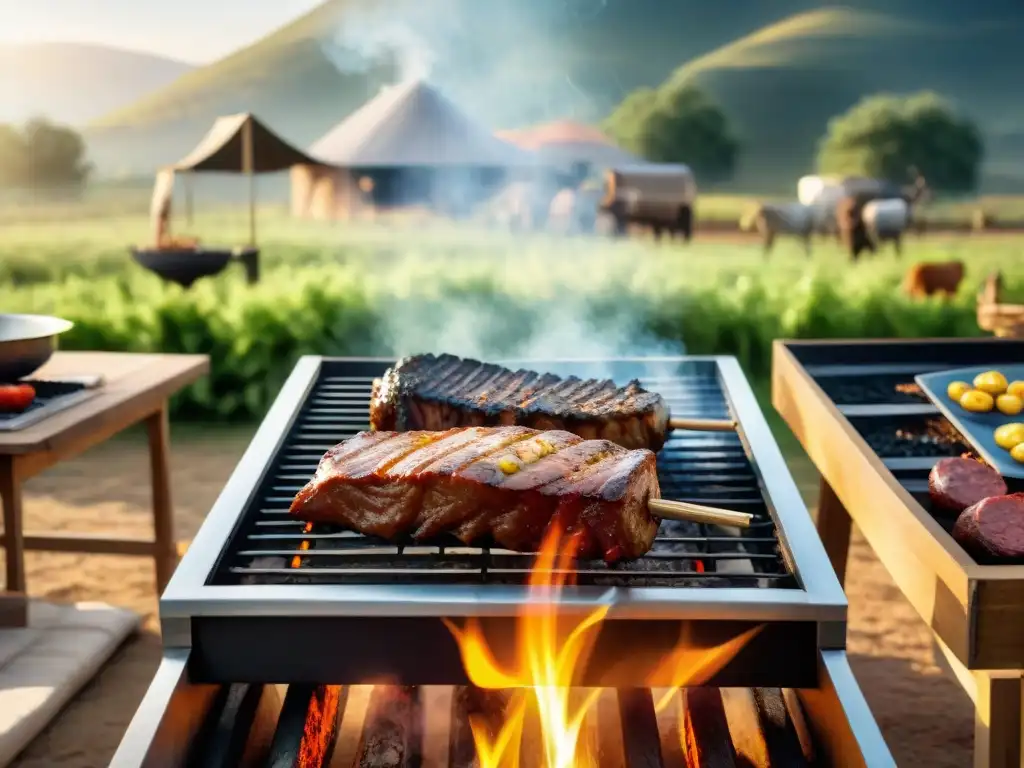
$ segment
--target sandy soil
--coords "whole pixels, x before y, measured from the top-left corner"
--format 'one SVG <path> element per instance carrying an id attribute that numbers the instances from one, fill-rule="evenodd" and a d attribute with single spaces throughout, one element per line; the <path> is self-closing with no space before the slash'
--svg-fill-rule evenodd
<path id="1" fill-rule="evenodd" d="M 935 665 L 930 634 L 859 536 L 851 554 L 848 592 L 851 602 L 849 649 L 855 673 L 899 765 L 959 768 L 971 764 L 973 712 L 968 696 Z M 101 600 L 131 608 L 147 616 L 144 631 L 128 642 L 99 675 L 14 764 L 20 768 L 99 768 L 107 765 L 159 662 L 160 648 L 151 563 L 142 559 L 32 553 L 27 556 L 30 593 L 58 601 Z M 141 435 L 129 435 L 52 470 L 27 484 L 27 530 L 115 531 L 145 536 L 150 530 L 147 457 Z M 178 537 L 185 540 L 194 534 L 246 446 L 250 433 L 244 430 L 222 430 L 210 433 L 176 430 L 173 436 L 173 474 Z M 813 468 L 794 465 L 794 473 L 809 496 L 813 494 Z"/>

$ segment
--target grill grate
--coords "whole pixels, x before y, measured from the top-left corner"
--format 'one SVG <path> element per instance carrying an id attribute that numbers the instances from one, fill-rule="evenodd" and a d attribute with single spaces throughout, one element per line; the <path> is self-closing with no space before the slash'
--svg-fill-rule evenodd
<path id="1" fill-rule="evenodd" d="M 908 391 L 904 388 L 914 384 L 914 376 L 906 374 L 879 374 L 868 378 L 845 376 L 826 376 L 819 379 L 818 384 L 829 398 L 838 406 L 861 405 L 916 405 L 929 402 L 923 394 Z"/>
<path id="2" fill-rule="evenodd" d="M 943 416 L 927 417 L 912 415 L 899 418 L 854 417 L 849 420 L 875 453 L 884 459 L 897 458 L 931 458 L 935 460 L 944 457 L 954 457 L 972 451 L 967 443 Z"/>
<path id="3" fill-rule="evenodd" d="M 535 555 L 496 549 L 467 547 L 453 540 L 401 546 L 331 526 L 306 524 L 288 519 L 287 509 L 295 493 L 308 481 L 326 449 L 367 427 L 372 380 L 386 369 L 386 363 L 375 363 L 379 370 L 368 370 L 369 362 L 324 361 L 317 379 L 214 574 L 211 584 L 249 584 L 526 583 Z M 658 455 L 658 471 L 663 497 L 753 513 L 752 527 L 744 531 L 664 520 L 651 553 L 639 560 L 610 566 L 599 560 L 577 563 L 577 582 L 582 585 L 616 586 L 797 587 L 782 559 L 774 524 L 768 513 L 758 480 L 737 434 L 676 432 Z M 714 362 L 690 363 L 667 376 L 639 364 L 615 374 L 616 380 L 638 377 L 644 387 L 662 393 L 676 417 L 720 419 L 732 417 Z M 603 374 L 575 368 L 572 372 L 582 376 Z"/>

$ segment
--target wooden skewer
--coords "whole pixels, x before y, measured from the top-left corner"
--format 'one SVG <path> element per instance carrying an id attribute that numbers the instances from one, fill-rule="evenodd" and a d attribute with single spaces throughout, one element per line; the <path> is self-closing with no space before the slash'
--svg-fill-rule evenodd
<path id="1" fill-rule="evenodd" d="M 732 420 L 670 418 L 668 424 L 671 429 L 695 431 L 729 432 L 736 430 L 737 426 L 736 422 Z"/>
<path id="2" fill-rule="evenodd" d="M 748 528 L 753 518 L 752 514 L 678 501 L 659 499 L 649 499 L 648 507 L 652 514 L 661 518 L 690 522 L 728 526 L 740 528 Z"/>

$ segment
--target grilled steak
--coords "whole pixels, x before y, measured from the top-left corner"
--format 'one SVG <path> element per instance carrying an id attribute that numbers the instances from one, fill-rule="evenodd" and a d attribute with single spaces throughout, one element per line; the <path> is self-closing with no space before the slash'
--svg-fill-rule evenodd
<path id="1" fill-rule="evenodd" d="M 666 440 L 669 415 L 666 403 L 660 395 L 644 390 L 635 379 L 621 389 L 609 380 L 566 378 L 524 370 L 514 371 L 499 366 L 447 355 L 436 356 L 427 354 L 404 358 L 374 383 L 370 417 L 371 429 L 384 431 L 439 430 L 469 426 L 519 425 L 544 430 L 566 430 L 587 439 L 602 438 L 630 449 L 643 448 L 658 451 Z"/>
<path id="2" fill-rule="evenodd" d="M 646 450 L 629 451 L 607 440 L 585 440 L 567 431 L 541 431 L 514 426 L 461 428 L 438 432 L 362 432 L 329 450 L 321 460 L 313 479 L 297 494 L 290 507 L 290 516 L 304 521 L 335 524 L 393 541 L 431 539 L 450 533 L 465 543 L 495 543 L 509 550 L 535 552 L 550 524 L 579 536 L 578 557 L 602 557 L 609 561 L 642 556 L 651 548 L 660 522 L 649 513 L 647 501 L 660 496 L 654 453 Z"/>

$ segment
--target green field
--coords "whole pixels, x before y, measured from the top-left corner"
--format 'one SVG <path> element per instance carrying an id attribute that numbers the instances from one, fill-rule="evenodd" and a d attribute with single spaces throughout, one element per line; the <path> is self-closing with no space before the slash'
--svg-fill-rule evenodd
<path id="1" fill-rule="evenodd" d="M 933 89 L 957 101 L 979 122 L 987 138 L 987 184 L 992 191 L 1020 190 L 1024 177 L 1024 108 L 1008 95 L 1017 91 L 1016 73 L 1024 67 L 1024 48 L 1018 44 L 1024 25 L 1024 6 L 1004 0 L 970 4 L 916 0 L 851 0 L 839 8 L 807 0 L 729 0 L 724 4 L 654 0 L 622 2 L 523 0 L 390 0 L 384 5 L 363 0 L 329 0 L 309 14 L 228 57 L 188 73 L 175 82 L 93 123 L 87 133 L 92 157 L 105 172 L 148 171 L 158 163 L 172 161 L 195 144 L 217 115 L 251 110 L 297 144 L 306 147 L 394 78 L 398 62 L 386 52 L 429 53 L 431 79 L 474 115 L 496 128 L 510 128 L 562 117 L 598 122 L 631 90 L 673 79 L 695 78 L 726 107 L 744 141 L 736 189 L 788 190 L 798 175 L 808 171 L 828 120 L 870 92 Z"/>
<path id="2" fill-rule="evenodd" d="M 151 178 L 143 178 L 130 183 L 111 183 L 89 186 L 79 198 L 72 200 L 43 200 L 26 193 L 0 195 L 0 242 L 17 242 L 26 238 L 52 242 L 59 248 L 65 239 L 62 228 L 52 237 L 49 229 L 39 229 L 42 225 L 63 227 L 70 222 L 76 224 L 72 229 L 76 238 L 82 225 L 108 229 L 127 226 L 139 237 L 145 234 L 152 184 Z M 960 199 L 938 200 L 918 209 L 916 215 L 928 222 L 943 225 L 968 225 L 976 211 L 981 210 L 998 221 L 1024 227 L 1024 195 L 987 195 Z M 744 213 L 759 202 L 793 199 L 796 185 L 789 195 L 701 194 L 696 203 L 696 220 L 720 225 L 729 223 L 737 225 Z M 197 185 L 196 202 L 197 225 L 216 233 L 224 222 L 239 216 L 232 213 L 232 206 L 221 202 L 202 185 Z M 262 205 L 263 211 L 272 217 L 274 233 L 296 225 L 288 224 L 286 203 Z M 231 179 L 229 184 L 220 183 L 220 191 L 228 189 L 238 198 L 245 197 L 244 181 Z M 307 239 L 310 228 L 299 227 L 301 240 Z M 192 231 L 191 225 L 177 220 L 174 225 Z M 178 218 L 182 219 L 180 198 L 175 205 Z"/>
<path id="3" fill-rule="evenodd" d="M 756 245 L 706 239 L 688 247 L 637 240 L 625 242 L 540 236 L 517 238 L 445 224 L 321 225 L 297 222 L 265 210 L 260 222 L 264 277 L 258 287 L 245 286 L 239 267 L 185 290 L 165 284 L 129 260 L 126 244 L 145 241 L 148 225 L 142 216 L 6 225 L 0 229 L 0 305 L 7 311 L 55 313 L 75 321 L 64 348 L 210 353 L 214 372 L 177 402 L 178 414 L 220 419 L 250 418 L 261 413 L 300 354 L 399 354 L 430 350 L 482 356 L 566 357 L 642 354 L 715 353 L 736 355 L 754 380 L 763 381 L 769 369 L 771 340 L 781 337 L 857 337 L 978 335 L 973 309 L 977 287 L 992 268 L 1002 268 L 1014 293 L 1024 289 L 1024 238 L 953 236 L 909 240 L 902 261 L 888 252 L 853 266 L 831 241 L 819 243 L 810 261 L 791 243 L 782 243 L 767 262 Z M 914 302 L 902 296 L 897 285 L 914 260 L 960 258 L 968 264 L 968 276 L 955 300 Z M 208 244 L 241 242 L 247 229 L 243 212 L 223 211 L 200 219 L 193 230 Z"/>

